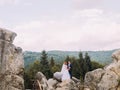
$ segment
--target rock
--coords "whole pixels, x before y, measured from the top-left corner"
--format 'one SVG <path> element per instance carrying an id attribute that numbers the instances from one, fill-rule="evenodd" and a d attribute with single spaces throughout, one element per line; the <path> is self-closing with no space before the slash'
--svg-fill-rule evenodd
<path id="1" fill-rule="evenodd" d="M 72 77 L 72 80 L 76 83 L 80 83 L 80 80 L 74 77 Z"/>
<path id="2" fill-rule="evenodd" d="M 61 81 L 62 75 L 62 73 L 60 72 L 55 72 L 53 76 L 56 80 Z"/>
<path id="3" fill-rule="evenodd" d="M 43 74 L 42 72 L 38 72 L 35 77 L 34 85 L 34 89 L 37 90 L 54 90 L 54 88 L 50 86 L 49 85 L 46 78 Z"/>
<path id="4" fill-rule="evenodd" d="M 50 87 L 56 88 L 56 86 L 59 82 L 57 80 L 53 79 L 49 79 L 47 82 Z"/>
<path id="5" fill-rule="evenodd" d="M 36 75 L 36 79 L 34 83 L 34 87 L 36 87 L 33 89 L 38 90 L 79 90 L 78 83 L 79 83 L 81 82 L 77 82 L 75 83 L 72 79 L 68 80 L 65 80 L 61 82 L 62 81 L 57 81 L 56 79 L 52 78 L 47 81 L 46 77 L 40 72 L 39 71 Z"/>
<path id="6" fill-rule="evenodd" d="M 112 55 L 113 61 L 116 62 L 120 61 L 120 50 L 115 51 Z"/>
<path id="7" fill-rule="evenodd" d="M 102 78 L 98 84 L 97 88 L 98 86 L 98 90 L 116 90 L 116 88 L 118 85 L 118 81 L 116 81 L 120 78 L 114 73 L 115 72 L 109 71 L 105 73 Z"/>
<path id="8" fill-rule="evenodd" d="M 84 84 L 89 86 L 90 89 L 96 89 L 94 88 L 98 86 L 97 85 L 100 81 L 105 72 L 103 69 L 99 68 L 100 69 L 97 69 L 93 71 L 89 72 L 85 75 L 85 79 Z"/>
<path id="9" fill-rule="evenodd" d="M 115 73 L 119 76 L 120 76 L 120 50 L 116 51 L 112 54 L 112 56 L 114 62 L 109 65 L 105 67 L 105 70 L 109 71 L 113 71 Z"/>
<path id="10" fill-rule="evenodd" d="M 106 71 L 111 71 L 115 73 L 119 76 L 120 76 L 120 61 L 118 62 L 114 62 L 110 64 L 110 65 L 105 68 Z"/>
<path id="11" fill-rule="evenodd" d="M 120 80 L 119 82 L 119 86 L 118 84 L 117 90 L 120 90 Z"/>
<path id="12" fill-rule="evenodd" d="M 85 75 L 85 85 L 89 86 L 87 87 L 93 90 L 119 90 L 120 84 L 120 50 L 119 50 L 117 51 L 116 51 L 112 54 L 113 62 L 110 64 L 104 67 L 104 69 L 97 69 L 93 71 L 89 72 Z"/>
<path id="13" fill-rule="evenodd" d="M 14 46 L 12 43 L 16 35 L 16 34 L 12 32 L 5 29 L 1 29 L 0 27 L 0 90 L 24 90 L 24 82 L 23 78 L 24 68 L 24 63 L 22 49 L 19 47 Z"/>
<path id="14" fill-rule="evenodd" d="M 72 80 L 67 80 L 65 81 L 64 81 L 58 84 L 56 90 L 79 90 L 79 89 L 76 85 L 76 83 Z"/>
<path id="15" fill-rule="evenodd" d="M 43 90 L 47 90 L 48 88 L 47 80 L 45 76 L 40 72 L 39 71 L 36 75 L 36 80 L 40 81 L 37 83 L 41 86 L 38 87 L 43 88 Z"/>
<path id="16" fill-rule="evenodd" d="M 16 33 L 9 31 L 5 29 L 0 28 L 0 39 L 6 41 L 10 42 L 11 43 L 12 43 L 14 39 L 17 35 Z"/>
<path id="17" fill-rule="evenodd" d="M 42 72 L 39 72 L 37 73 L 35 78 L 38 80 L 43 83 L 46 83 L 47 81 L 46 77 L 44 76 Z"/>
<path id="18" fill-rule="evenodd" d="M 92 90 L 89 88 L 84 88 L 84 90 Z"/>

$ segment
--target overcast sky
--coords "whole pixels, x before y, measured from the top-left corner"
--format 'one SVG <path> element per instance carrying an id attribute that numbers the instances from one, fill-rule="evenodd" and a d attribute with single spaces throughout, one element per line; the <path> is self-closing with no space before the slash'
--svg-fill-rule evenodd
<path id="1" fill-rule="evenodd" d="M 26 50 L 34 51 L 49 50 L 67 50 L 71 51 L 88 50 L 106 50 L 115 49 L 120 47 L 120 0 L 0 0 L 0 27 L 8 29 L 17 33 L 17 37 L 15 39 L 14 44 L 23 48 L 24 52 Z"/>

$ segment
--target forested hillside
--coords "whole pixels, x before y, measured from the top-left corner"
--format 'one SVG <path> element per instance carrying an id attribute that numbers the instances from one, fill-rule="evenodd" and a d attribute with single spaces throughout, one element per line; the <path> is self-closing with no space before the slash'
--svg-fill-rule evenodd
<path id="1" fill-rule="evenodd" d="M 111 56 L 112 54 L 116 49 L 115 50 L 101 51 L 82 51 L 83 55 L 85 52 L 88 52 L 89 56 L 90 56 L 92 61 L 96 61 L 103 64 L 107 64 L 111 62 L 112 60 Z M 78 56 L 79 52 L 77 51 L 49 51 L 47 52 L 48 56 L 48 59 L 49 61 L 52 56 L 56 62 L 59 62 L 65 60 L 66 56 L 68 56 L 78 58 Z M 40 52 L 36 52 L 26 51 L 24 53 L 25 66 L 29 65 L 29 64 L 34 62 L 36 60 L 40 60 L 41 53 Z"/>
<path id="2" fill-rule="evenodd" d="M 35 61 L 25 68 L 24 79 L 25 77 L 25 87 L 27 88 L 29 88 L 27 87 L 32 88 L 33 83 L 32 81 L 36 78 L 34 77 L 36 73 L 40 71 L 45 75 L 47 79 L 52 78 L 55 72 L 61 72 L 61 70 L 63 63 L 62 61 L 64 60 L 64 64 L 65 62 L 66 64 L 70 61 L 72 65 L 72 75 L 77 78 L 81 80 L 83 83 L 85 76 L 85 74 L 88 72 L 98 68 L 102 68 L 105 66 L 97 62 L 93 61 L 91 61 L 91 59 L 88 53 L 87 52 L 83 54 L 82 52 L 79 52 L 78 56 L 79 56 L 78 58 L 74 57 L 67 56 L 66 58 L 61 61 L 60 60 L 58 64 L 57 59 L 55 63 L 55 60 L 52 56 L 49 60 L 48 57 L 48 55 L 46 51 L 44 49 L 40 55 L 40 60 L 37 60 Z"/>

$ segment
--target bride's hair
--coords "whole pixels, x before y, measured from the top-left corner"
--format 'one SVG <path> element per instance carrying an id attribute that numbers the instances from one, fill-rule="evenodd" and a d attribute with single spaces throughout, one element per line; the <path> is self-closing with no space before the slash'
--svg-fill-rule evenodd
<path id="1" fill-rule="evenodd" d="M 65 63 L 63 64 L 68 65 L 68 62 L 66 61 L 63 62 Z"/>
<path id="2" fill-rule="evenodd" d="M 64 61 L 64 64 L 67 65 L 67 63 L 68 62 Z"/>

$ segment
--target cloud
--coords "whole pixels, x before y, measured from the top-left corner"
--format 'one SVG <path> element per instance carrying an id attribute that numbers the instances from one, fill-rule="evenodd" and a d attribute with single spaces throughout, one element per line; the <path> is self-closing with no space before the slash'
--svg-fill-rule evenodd
<path id="1" fill-rule="evenodd" d="M 73 4 L 72 2 L 73 8 L 73 9 L 77 10 L 88 9 L 96 8 L 97 9 L 104 9 L 104 11 L 109 12 L 119 12 L 119 6 L 120 0 L 72 0 Z"/>
<path id="2" fill-rule="evenodd" d="M 26 2 L 24 3 L 23 4 L 23 5 L 28 6 L 32 6 L 32 3 L 30 2 Z"/>
<path id="3" fill-rule="evenodd" d="M 14 5 L 19 3 L 19 0 L 0 0 L 0 6 L 8 5 L 9 4 L 13 4 Z"/>
<path id="4" fill-rule="evenodd" d="M 18 35 L 16 39 L 15 38 L 15 43 L 17 46 L 21 46 L 24 50 L 27 50 L 40 51 L 44 49 L 49 50 L 57 49 L 58 50 L 101 50 L 110 49 L 119 48 L 120 43 L 118 43 L 120 40 L 119 33 L 120 35 L 120 23 L 118 22 L 120 19 L 119 14 L 112 14 L 112 16 L 108 13 L 104 13 L 104 11 L 99 9 L 84 9 L 82 10 L 74 11 L 72 15 L 66 16 L 70 18 L 68 20 L 68 18 L 60 20 L 61 19 L 52 20 L 50 19 L 42 21 L 40 20 L 32 21 L 23 23 L 19 25 L 16 25 L 13 29 Z M 114 19 L 115 16 L 116 18 L 116 15 L 118 16 L 117 19 Z"/>
<path id="5" fill-rule="evenodd" d="M 104 1 L 105 0 L 71 0 L 73 1 L 73 5 L 74 9 L 88 9 L 95 8 L 101 6 L 102 3 L 103 5 Z"/>
<path id="6" fill-rule="evenodd" d="M 99 9 L 84 9 L 82 10 L 75 10 L 74 13 L 73 17 L 78 17 L 76 18 L 80 17 L 84 17 L 86 18 L 89 17 L 87 18 L 91 17 L 90 18 L 94 17 L 92 18 L 99 16 L 103 14 L 103 10 Z"/>

